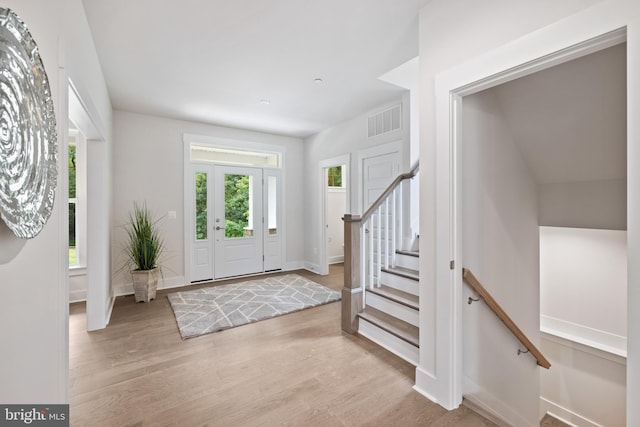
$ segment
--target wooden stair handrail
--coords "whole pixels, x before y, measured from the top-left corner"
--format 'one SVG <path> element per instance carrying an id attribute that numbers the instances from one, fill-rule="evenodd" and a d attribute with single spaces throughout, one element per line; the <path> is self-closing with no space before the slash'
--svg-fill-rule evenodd
<path id="1" fill-rule="evenodd" d="M 411 170 L 405 173 L 398 175 L 394 180 L 377 199 L 373 203 L 364 213 L 361 217 L 361 222 L 363 225 L 366 221 L 392 192 L 393 192 L 398 185 L 405 180 L 415 177 L 419 170 L 419 162 L 416 162 L 411 169 Z"/>
<path id="2" fill-rule="evenodd" d="M 528 338 L 524 333 L 508 315 L 496 301 L 487 290 L 473 274 L 470 270 L 463 268 L 463 278 L 465 282 L 475 290 L 480 297 L 484 300 L 487 305 L 520 342 L 523 344 L 536 360 L 538 365 L 549 370 L 551 364 L 538 349 Z"/>

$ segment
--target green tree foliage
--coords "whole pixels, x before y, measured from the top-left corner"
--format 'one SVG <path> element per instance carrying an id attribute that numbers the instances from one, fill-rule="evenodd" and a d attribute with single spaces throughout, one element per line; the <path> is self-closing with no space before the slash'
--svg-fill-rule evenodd
<path id="1" fill-rule="evenodd" d="M 328 186 L 331 187 L 342 187 L 342 168 L 341 166 L 338 166 L 334 167 L 330 167 L 328 170 Z"/>
<path id="2" fill-rule="evenodd" d="M 68 173 L 69 183 L 68 181 L 69 195 L 70 199 L 76 198 L 76 145 L 69 145 L 68 150 Z M 69 246 L 75 247 L 76 243 L 76 238 L 75 234 L 76 229 L 76 225 L 75 204 L 70 203 L 69 206 Z"/>
<path id="3" fill-rule="evenodd" d="M 225 177 L 225 237 L 229 238 L 242 237 L 245 235 L 245 229 L 248 225 L 249 209 L 249 175 L 243 175 L 227 174 Z"/>
<path id="4" fill-rule="evenodd" d="M 76 145 L 69 145 L 68 150 L 68 164 L 69 174 L 68 172 L 69 180 L 69 198 L 76 198 Z"/>
<path id="5" fill-rule="evenodd" d="M 196 240 L 203 240 L 207 238 L 208 227 L 207 226 L 207 173 L 201 172 L 197 172 L 195 178 L 195 182 L 196 190 L 195 188 L 196 204 Z"/>
<path id="6" fill-rule="evenodd" d="M 225 237 L 230 238 L 245 237 L 245 229 L 248 225 L 249 211 L 249 191 L 250 181 L 248 175 L 225 174 Z M 196 230 L 196 238 L 199 240 L 207 239 L 208 230 L 207 225 L 207 174 L 203 172 L 198 172 L 195 176 Z"/>

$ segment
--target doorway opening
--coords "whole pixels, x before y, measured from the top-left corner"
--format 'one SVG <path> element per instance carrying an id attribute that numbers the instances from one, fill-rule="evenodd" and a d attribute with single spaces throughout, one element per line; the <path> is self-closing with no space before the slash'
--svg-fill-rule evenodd
<path id="1" fill-rule="evenodd" d="M 283 236 L 281 208 L 282 195 L 281 153 L 195 143 L 185 139 L 187 154 L 185 185 L 185 264 L 189 282 L 201 282 L 282 269 Z"/>
<path id="2" fill-rule="evenodd" d="M 99 330 L 107 325 L 114 300 L 111 294 L 110 271 L 110 244 L 109 191 L 104 179 L 105 171 L 110 165 L 104 160 L 109 158 L 109 148 L 98 126 L 72 82 L 69 80 L 67 87 L 69 137 L 74 140 L 65 143 L 63 152 L 75 154 L 74 159 L 69 158 L 70 163 L 75 163 L 75 183 L 69 182 L 69 190 L 74 189 L 65 198 L 73 217 L 69 217 L 69 235 L 75 245 L 75 253 L 70 251 L 69 257 L 75 256 L 75 265 L 69 265 L 69 298 L 70 302 L 86 300 L 87 330 Z"/>
<path id="3" fill-rule="evenodd" d="M 506 350 L 518 344 L 483 304 L 462 306 L 462 393 L 479 406 L 520 408 L 521 414 L 508 414 L 512 423 L 520 424 L 549 412 L 579 426 L 592 419 L 603 425 L 624 424 L 625 368 L 610 343 L 626 332 L 626 210 L 627 206 L 626 43 L 619 40 L 571 60 L 456 99 L 460 120 L 457 126 L 461 136 L 456 149 L 458 170 L 456 207 L 459 222 L 459 259 L 466 268 L 472 269 L 515 321 L 535 341 L 552 364 L 551 370 L 527 369 L 529 357 L 515 358 Z M 579 397 L 585 388 L 603 393 L 597 399 L 608 409 L 597 412 L 593 395 Z M 491 381 L 503 378 L 507 371 L 512 387 L 505 387 Z M 462 300 L 475 297 L 468 288 L 462 287 Z M 606 343 L 593 342 L 598 336 Z"/>
<path id="4" fill-rule="evenodd" d="M 350 154 L 320 161 L 319 174 L 321 189 L 320 193 L 321 197 L 320 203 L 319 254 L 318 274 L 329 275 L 329 265 L 344 262 L 344 230 L 342 218 L 344 214 L 351 212 L 350 203 Z"/>
<path id="5" fill-rule="evenodd" d="M 344 235 L 342 221 L 342 217 L 347 211 L 347 177 L 345 173 L 346 165 L 343 164 L 329 167 L 325 169 L 326 173 L 325 180 L 326 185 L 325 204 L 326 246 L 327 261 L 329 265 L 344 262 Z"/>

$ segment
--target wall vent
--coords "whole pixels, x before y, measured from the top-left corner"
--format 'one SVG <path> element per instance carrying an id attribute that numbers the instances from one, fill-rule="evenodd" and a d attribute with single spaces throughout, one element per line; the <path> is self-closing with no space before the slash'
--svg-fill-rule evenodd
<path id="1" fill-rule="evenodd" d="M 369 138 L 401 129 L 401 105 L 399 104 L 368 117 L 368 136 Z"/>

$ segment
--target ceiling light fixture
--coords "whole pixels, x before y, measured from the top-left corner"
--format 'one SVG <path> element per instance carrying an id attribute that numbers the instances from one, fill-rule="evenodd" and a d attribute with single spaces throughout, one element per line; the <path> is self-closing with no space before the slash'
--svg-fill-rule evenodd
<path id="1" fill-rule="evenodd" d="M 266 99 L 261 99 L 259 102 L 264 105 L 269 105 L 271 103 L 270 100 Z"/>
<path id="2" fill-rule="evenodd" d="M 319 78 L 315 78 L 314 81 L 315 84 L 319 84 L 318 85 L 323 83 L 323 79 Z"/>

